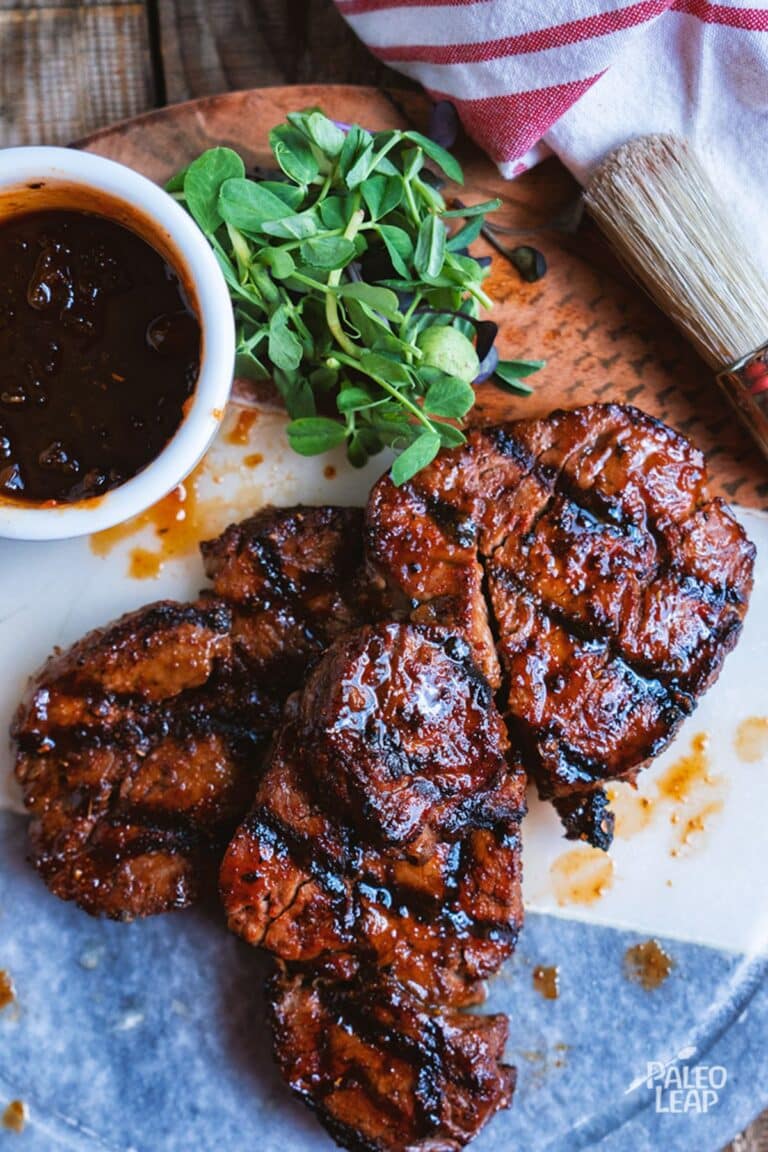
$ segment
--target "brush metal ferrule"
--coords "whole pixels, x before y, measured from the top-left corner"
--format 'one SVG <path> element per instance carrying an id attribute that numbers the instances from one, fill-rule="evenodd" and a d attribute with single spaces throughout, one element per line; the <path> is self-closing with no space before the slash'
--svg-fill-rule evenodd
<path id="1" fill-rule="evenodd" d="M 716 375 L 717 382 L 762 450 L 763 454 L 768 458 L 768 341 L 758 348 L 728 366 Z"/>

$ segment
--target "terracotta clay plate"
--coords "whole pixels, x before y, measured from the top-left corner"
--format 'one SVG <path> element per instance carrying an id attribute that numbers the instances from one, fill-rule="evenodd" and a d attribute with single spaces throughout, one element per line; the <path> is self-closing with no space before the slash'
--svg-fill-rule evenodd
<path id="1" fill-rule="evenodd" d="M 463 146 L 467 201 L 504 197 L 498 219 L 544 252 L 550 269 L 543 281 L 527 286 L 502 258 L 495 256 L 489 290 L 498 303 L 502 355 L 547 358 L 531 398 L 512 398 L 483 385 L 476 414 L 482 421 L 538 414 L 596 399 L 628 400 L 682 429 L 708 453 L 715 486 L 732 500 L 758 548 L 758 580 L 742 641 L 718 682 L 667 752 L 642 779 L 639 792 L 617 789 L 618 835 L 608 857 L 564 842 L 552 813 L 533 798 L 525 830 L 525 886 L 528 920 L 517 954 L 490 986 L 489 1008 L 511 1016 L 508 1057 L 520 1070 L 515 1104 L 480 1136 L 476 1148 L 563 1152 L 595 1147 L 612 1152 L 716 1152 L 768 1102 L 768 996 L 762 983 L 768 940 L 768 838 L 768 712 L 764 690 L 768 640 L 768 482 L 765 471 L 704 369 L 660 314 L 621 273 L 589 223 L 574 234 L 541 228 L 575 197 L 576 185 L 554 161 L 508 185 L 476 150 Z M 25 862 L 25 825 L 4 759 L 0 765 L 0 967 L 13 981 L 14 995 L 0 996 L 0 1113 L 12 1099 L 24 1101 L 29 1113 L 22 1137 L 0 1130 L 0 1144 L 33 1152 L 315 1151 L 332 1143 L 282 1085 L 272 1067 L 261 996 L 267 962 L 227 933 L 217 904 L 132 925 L 97 922 L 51 897 Z M 68 644 L 87 629 L 154 598 L 191 595 L 205 583 L 195 543 L 268 501 L 362 503 L 384 462 L 355 473 L 338 453 L 308 461 L 289 453 L 279 410 L 230 406 L 214 448 L 192 477 L 149 515 L 98 538 L 45 545 L 0 542 L 0 726 L 6 726 L 26 679 L 55 644 Z M 250 163 L 264 159 L 268 131 L 291 110 L 316 103 L 335 118 L 378 127 L 425 123 L 425 103 L 416 95 L 328 87 L 272 89 L 227 95 L 157 112 L 92 137 L 81 146 L 127 163 L 160 181 L 212 144 L 229 144 Z"/>

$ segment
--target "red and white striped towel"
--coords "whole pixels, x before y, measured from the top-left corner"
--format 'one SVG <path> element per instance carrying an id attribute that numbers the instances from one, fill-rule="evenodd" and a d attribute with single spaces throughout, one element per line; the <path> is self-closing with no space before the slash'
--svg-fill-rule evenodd
<path id="1" fill-rule="evenodd" d="M 768 259 L 766 179 L 768 167 L 768 6 L 747 6 L 739 0 L 641 0 L 632 4 L 616 0 L 389 0 L 335 0 L 350 25 L 378 58 L 421 83 L 434 98 L 452 100 L 468 133 L 494 158 L 505 176 L 516 176 L 553 150 L 582 182 L 596 162 L 626 139 L 651 131 L 673 131 L 688 137 L 703 158 Z"/>

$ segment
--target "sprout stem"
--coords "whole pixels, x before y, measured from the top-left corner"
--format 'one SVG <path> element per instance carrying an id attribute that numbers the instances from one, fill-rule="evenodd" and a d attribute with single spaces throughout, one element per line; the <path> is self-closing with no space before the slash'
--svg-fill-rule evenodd
<path id="1" fill-rule="evenodd" d="M 361 356 L 357 345 L 343 332 L 338 311 L 338 301 L 333 291 L 328 291 L 326 295 L 325 304 L 326 321 L 329 329 L 337 343 L 342 347 L 347 354 L 357 360 Z M 352 240 L 360 229 L 364 219 L 364 211 L 358 208 L 352 214 L 343 235 L 345 239 Z M 343 269 L 334 269 L 329 275 L 327 285 L 328 289 L 336 288 L 340 282 Z"/>

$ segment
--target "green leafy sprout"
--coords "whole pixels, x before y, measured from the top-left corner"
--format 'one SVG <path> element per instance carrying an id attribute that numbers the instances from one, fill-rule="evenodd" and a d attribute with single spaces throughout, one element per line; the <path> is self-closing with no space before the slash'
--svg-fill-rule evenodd
<path id="1" fill-rule="evenodd" d="M 286 431 L 293 450 L 311 456 L 345 443 L 349 460 L 357 467 L 387 446 L 397 454 L 390 475 L 400 485 L 432 461 L 442 446 L 454 447 L 465 441 L 460 425 L 476 400 L 472 384 L 479 370 L 472 322 L 493 303 L 482 288 L 488 269 L 467 254 L 467 246 L 479 235 L 486 213 L 501 205 L 498 199 L 448 212 L 427 161 L 453 182 L 464 183 L 461 167 L 451 154 L 417 131 L 393 130 L 371 133 L 356 125 L 344 130 L 315 108 L 293 113 L 269 134 L 276 167 L 274 178 L 248 178 L 241 156 L 227 147 L 210 148 L 170 180 L 166 190 L 183 203 L 210 242 L 231 292 L 237 328 L 237 375 L 254 380 L 273 380 L 291 418 Z M 527 395 L 531 390 L 523 379 L 542 366 L 542 361 L 498 361 L 494 381 L 505 390 Z M 447 221 L 464 220 L 451 235 Z"/>

